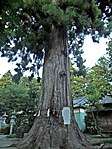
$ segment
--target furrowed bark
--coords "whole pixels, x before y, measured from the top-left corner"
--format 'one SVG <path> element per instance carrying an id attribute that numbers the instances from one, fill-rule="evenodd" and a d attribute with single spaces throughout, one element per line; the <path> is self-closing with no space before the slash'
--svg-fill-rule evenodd
<path id="1" fill-rule="evenodd" d="M 51 35 L 49 43 L 49 47 L 48 51 L 46 51 L 45 55 L 45 59 L 43 69 L 42 87 L 39 104 L 38 109 L 38 114 L 36 118 L 33 126 L 28 134 L 22 141 L 17 148 L 22 149 L 83 149 L 90 148 L 88 147 L 89 143 L 85 140 L 85 138 L 83 135 L 79 130 L 74 118 L 72 106 L 72 101 L 70 97 L 70 88 L 69 67 L 69 59 L 68 54 L 69 56 L 67 45 L 67 37 L 66 32 L 67 31 L 62 28 L 56 28 L 53 26 L 52 28 Z M 64 125 L 64 122 L 62 116 L 62 111 L 63 107 L 70 107 L 71 117 L 71 121 L 70 125 Z"/>

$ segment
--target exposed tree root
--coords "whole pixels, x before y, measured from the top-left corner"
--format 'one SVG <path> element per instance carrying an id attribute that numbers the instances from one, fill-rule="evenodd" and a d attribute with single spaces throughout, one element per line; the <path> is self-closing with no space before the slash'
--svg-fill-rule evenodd
<path id="1" fill-rule="evenodd" d="M 71 125 L 65 126 L 61 124 L 59 124 L 56 118 L 52 117 L 48 118 L 44 117 L 43 118 L 39 117 L 40 118 L 37 118 L 32 128 L 25 138 L 22 140 L 18 146 L 18 149 L 92 149 L 96 147 L 92 147 L 90 143 L 86 139 L 81 132 L 77 129 L 77 125 Z"/>

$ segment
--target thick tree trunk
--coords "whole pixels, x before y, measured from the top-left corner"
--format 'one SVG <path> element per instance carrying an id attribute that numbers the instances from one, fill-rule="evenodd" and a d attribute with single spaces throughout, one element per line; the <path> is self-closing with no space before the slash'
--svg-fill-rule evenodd
<path id="1" fill-rule="evenodd" d="M 42 88 L 41 93 L 38 110 L 38 114 L 35 120 L 34 124 L 32 128 L 26 137 L 23 139 L 18 148 L 21 149 L 78 149 L 89 148 L 88 144 L 85 140 L 85 138 L 79 130 L 76 123 L 75 122 L 72 107 L 72 101 L 70 98 L 70 90 L 69 69 L 69 62 L 68 55 L 67 42 L 67 38 L 66 31 L 63 29 L 56 28 L 52 27 L 51 37 L 50 40 L 49 45 L 49 49 L 50 50 L 46 51 L 44 64 L 43 69 Z M 64 123 L 62 115 L 62 111 L 63 107 L 69 107 L 70 109 L 71 120 L 69 125 L 64 125 Z"/>

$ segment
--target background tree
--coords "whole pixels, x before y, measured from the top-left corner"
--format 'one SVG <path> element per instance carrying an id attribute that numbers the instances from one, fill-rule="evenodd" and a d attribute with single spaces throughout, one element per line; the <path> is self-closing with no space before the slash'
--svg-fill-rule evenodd
<path id="1" fill-rule="evenodd" d="M 4 90 L 7 86 L 11 84 L 12 80 L 12 76 L 10 71 L 9 71 L 3 75 L 1 79 L 0 77 L 0 91 Z"/>
<path id="2" fill-rule="evenodd" d="M 106 57 L 108 61 L 108 67 L 110 70 L 110 74 L 112 74 L 112 39 L 110 39 L 108 44 L 107 53 L 107 57 Z M 112 80 L 111 79 L 111 81 L 112 81 Z"/>
<path id="3" fill-rule="evenodd" d="M 74 68 L 72 65 L 72 63 L 70 63 L 70 77 L 71 91 L 72 100 L 77 98 L 80 97 L 87 95 L 86 94 L 86 78 L 82 76 L 74 75 L 74 70 L 76 72 L 77 69 L 77 72 L 80 70 L 78 68 Z M 78 73 L 76 73 L 78 74 L 80 73 Z"/>
<path id="4" fill-rule="evenodd" d="M 4 91 L 7 87 L 9 85 L 12 83 L 12 78 L 11 73 L 9 70 L 7 73 L 2 76 L 2 78 L 0 78 L 0 93 Z M 0 98 L 0 108 L 2 109 L 5 104 L 4 105 L 3 98 Z"/>
<path id="5" fill-rule="evenodd" d="M 26 103 L 29 97 L 27 91 L 23 86 L 15 84 L 16 83 L 12 83 L 12 84 L 7 86 L 1 93 L 0 91 L 0 98 L 2 102 L 3 104 L 4 102 L 4 106 L 2 106 L 2 109 L 8 112 L 8 113 L 14 110 L 14 109 L 18 111 L 18 110 L 27 109 L 27 103 Z"/>
<path id="6" fill-rule="evenodd" d="M 69 53 L 68 48 L 68 36 L 70 40 L 70 31 L 75 31 L 78 38 L 81 34 L 84 38 L 84 35 L 91 34 L 94 41 L 98 41 L 99 37 L 105 35 L 105 36 L 109 35 L 110 31 L 109 21 L 111 14 L 111 2 L 107 1 L 106 3 L 99 0 L 98 1 L 74 0 L 47 0 L 49 1 L 41 0 L 23 0 L 17 1 L 13 0 L 9 2 L 8 0 L 4 2 L 4 0 L 0 1 L 1 13 L 1 32 L 2 37 L 1 48 L 2 56 L 7 56 L 10 60 L 14 61 L 18 59 L 22 60 L 17 64 L 16 70 L 20 77 L 24 71 L 28 69 L 34 73 L 37 73 L 39 68 L 42 64 L 42 58 L 44 57 L 43 73 L 42 86 L 38 109 L 38 115 L 33 126 L 31 130 L 21 143 L 22 144 L 18 147 L 23 149 L 27 148 L 31 149 L 32 148 L 44 148 L 42 149 L 51 148 L 64 148 L 68 149 L 81 148 L 89 148 L 87 143 L 84 137 L 77 127 L 73 117 L 72 104 L 70 98 L 69 63 L 68 57 Z M 70 107 L 71 115 L 71 124 L 67 126 L 63 124 L 62 110 L 65 106 Z M 105 19 L 107 24 L 105 26 Z M 31 57 L 35 58 L 33 61 Z M 47 111 L 49 116 L 47 118 Z M 73 37 L 76 39 L 76 36 Z M 32 65 L 29 63 L 33 63 Z"/>
<path id="7" fill-rule="evenodd" d="M 88 74 L 86 78 L 87 80 L 87 97 L 90 104 L 90 107 L 89 105 L 88 109 L 91 113 L 87 115 L 92 115 L 92 119 L 95 120 L 90 124 L 92 124 L 90 128 L 91 130 L 92 128 L 92 132 L 98 132 L 96 133 L 101 134 L 100 129 L 101 131 L 100 126 L 98 114 L 98 112 L 102 107 L 100 101 L 103 97 L 112 92 L 112 87 L 111 82 L 112 78 L 109 67 L 109 60 L 105 57 L 101 57 L 98 61 L 96 65 L 93 67 L 92 68 Z M 94 114 L 94 109 L 96 112 L 96 117 Z"/>
<path id="8" fill-rule="evenodd" d="M 0 91 L 0 108 L 3 114 L 3 112 L 6 112 L 8 114 L 7 123 L 10 123 L 10 120 L 11 114 L 14 110 L 16 113 L 16 123 L 15 127 L 14 132 L 17 136 L 18 137 L 23 137 L 24 133 L 29 131 L 34 121 L 36 110 L 38 104 L 38 100 L 40 91 L 40 82 L 39 84 L 35 78 L 34 78 L 31 80 L 30 81 L 28 77 L 22 77 L 20 81 L 17 83 L 13 82 L 12 79 L 13 77 L 10 72 L 5 73 L 7 74 L 2 75 L 4 76 L 0 79 L 0 83 L 2 87 Z M 6 132 L 9 133 L 9 132 L 10 131 Z"/>
<path id="9" fill-rule="evenodd" d="M 27 104 L 31 107 L 29 108 L 31 111 L 32 107 L 34 109 L 35 106 L 35 109 L 38 102 L 39 96 L 40 95 L 41 83 L 38 82 L 36 78 L 32 78 L 30 81 L 29 77 L 22 77 L 19 83 L 19 85 L 22 85 L 25 89 L 26 87 L 29 97 L 29 103 Z"/>
<path id="10" fill-rule="evenodd" d="M 88 74 L 87 77 L 88 82 L 87 89 L 87 93 L 89 98 L 92 103 L 93 101 L 93 104 L 97 102 L 103 97 L 109 93 L 111 93 L 112 89 L 111 82 L 112 77 L 110 71 L 109 66 L 109 62 L 107 58 L 103 57 L 101 57 L 98 61 L 96 65 L 93 67 L 92 68 Z"/>
<path id="11" fill-rule="evenodd" d="M 7 72 L 7 73 L 3 75 L 4 76 L 0 79 L 0 83 L 2 87 L 0 91 L 0 100 L 1 98 L 0 106 L 3 111 L 5 111 L 9 113 L 15 110 L 18 111 L 34 110 L 36 103 L 37 105 L 38 99 L 38 98 L 40 90 L 40 85 L 34 77 L 31 81 L 30 81 L 28 77 L 22 77 L 18 84 L 12 81 L 13 76 L 12 76 L 10 72 Z"/>
<path id="12" fill-rule="evenodd" d="M 69 49 L 72 59 L 71 57 L 72 62 L 78 69 L 78 71 L 74 69 L 74 72 L 73 72 L 76 77 L 76 75 L 79 76 L 85 76 L 86 74 L 86 68 L 84 64 L 86 60 L 83 59 L 82 55 L 84 52 L 82 48 L 84 41 L 84 34 L 78 36 L 75 31 L 75 28 L 74 30 L 72 29 L 69 34 L 70 42 L 68 42 L 69 44 Z M 74 40 L 74 36 L 76 37 Z"/>

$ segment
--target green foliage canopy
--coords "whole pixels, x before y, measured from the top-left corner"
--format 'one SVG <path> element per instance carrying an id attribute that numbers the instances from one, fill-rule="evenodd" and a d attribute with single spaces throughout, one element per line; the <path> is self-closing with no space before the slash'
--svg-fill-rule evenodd
<path id="1" fill-rule="evenodd" d="M 12 76 L 10 71 L 9 71 L 3 75 L 1 79 L 0 77 L 0 91 L 4 90 L 6 87 L 12 83 Z"/>
<path id="2" fill-rule="evenodd" d="M 74 72 L 76 72 L 76 69 L 74 68 L 73 67 L 71 62 L 70 64 L 70 77 L 71 91 L 72 99 L 73 99 L 87 95 L 86 94 L 86 78 L 80 75 L 81 76 L 78 75 L 74 75 Z M 78 70 L 77 70 L 78 73 L 80 71 Z"/>
<path id="3" fill-rule="evenodd" d="M 88 99 L 93 103 L 97 103 L 98 100 L 99 102 L 100 98 L 101 100 L 103 96 L 107 95 L 107 94 L 112 92 L 112 87 L 111 82 L 112 78 L 111 73 L 109 67 L 108 59 L 104 58 L 106 57 L 101 57 L 98 61 L 98 63 L 93 67 L 92 68 L 88 74 L 87 77 L 87 91 Z"/>
<path id="4" fill-rule="evenodd" d="M 11 82 L 7 81 L 8 76 L 9 78 L 9 73 L 6 73 L 0 80 L 0 85 L 2 85 L 3 86 L 1 90 L 0 91 L 0 109 L 9 113 L 13 111 L 15 109 L 17 111 L 21 111 L 34 110 L 38 103 L 38 99 L 40 91 L 40 82 L 39 84 L 35 78 L 33 78 L 30 82 L 28 77 L 22 77 L 18 84 L 12 81 L 11 77 L 10 76 L 10 81 Z"/>
<path id="5" fill-rule="evenodd" d="M 64 28 L 67 33 L 68 33 L 70 54 L 71 53 L 75 55 L 77 53 L 74 52 L 76 44 L 74 44 L 74 39 L 78 39 L 79 46 L 82 46 L 85 35 L 91 34 L 94 41 L 98 41 L 100 36 L 106 36 L 110 34 L 111 26 L 111 9 L 112 3 L 108 0 L 106 2 L 101 0 L 46 0 L 18 0 L 20 1 L 13 0 L 7 1 L 9 0 L 1 0 L 0 3 L 0 36 L 1 40 L 0 43 L 2 55 L 8 57 L 9 61 L 17 61 L 17 65 L 16 72 L 21 76 L 24 71 L 29 70 L 32 72 L 37 74 L 39 69 L 42 65 L 42 60 L 45 53 L 49 47 L 49 41 L 51 30 L 54 24 L 58 28 Z M 18 63 L 18 57 L 22 61 Z M 78 62 L 78 59 L 74 60 Z"/>

